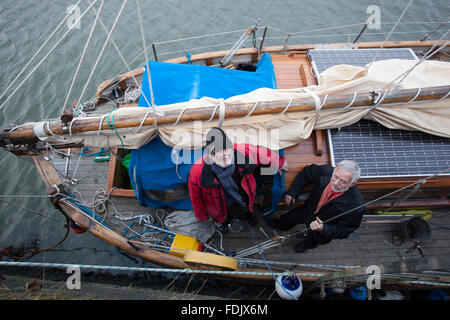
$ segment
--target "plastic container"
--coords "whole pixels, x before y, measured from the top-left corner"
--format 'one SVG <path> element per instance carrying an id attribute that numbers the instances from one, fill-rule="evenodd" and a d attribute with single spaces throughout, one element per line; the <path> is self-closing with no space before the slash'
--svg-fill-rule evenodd
<path id="1" fill-rule="evenodd" d="M 199 242 L 196 238 L 178 233 L 175 236 L 170 249 L 170 253 L 176 256 L 183 257 L 184 257 L 187 252 L 190 251 L 199 251 L 201 247 L 200 243 Z"/>

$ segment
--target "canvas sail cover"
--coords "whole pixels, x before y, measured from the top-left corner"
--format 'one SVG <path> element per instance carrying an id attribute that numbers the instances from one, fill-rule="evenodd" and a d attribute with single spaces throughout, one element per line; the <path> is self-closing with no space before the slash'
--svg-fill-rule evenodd
<path id="1" fill-rule="evenodd" d="M 362 118 L 375 121 L 391 129 L 399 129 L 425 132 L 434 135 L 450 138 L 450 95 L 447 99 L 406 104 L 395 104 L 343 109 L 327 109 L 305 112 L 289 112 L 228 119 L 223 120 L 222 127 L 234 142 L 253 142 L 274 150 L 279 150 L 296 144 L 309 137 L 313 129 L 326 129 L 347 126 L 357 122 Z M 260 101 L 282 101 L 287 105 L 291 98 L 297 99 L 317 97 L 319 107 L 324 101 L 326 96 L 349 94 L 360 94 L 393 88 L 391 82 L 405 72 L 412 70 L 400 85 L 401 89 L 416 89 L 437 86 L 450 86 L 450 63 L 442 61 L 424 61 L 415 67 L 417 61 L 392 59 L 374 62 L 369 68 L 346 65 L 333 66 L 319 75 L 318 85 L 286 90 L 272 89 L 268 86 L 243 94 L 232 96 L 224 100 L 224 104 L 233 103 L 256 103 Z M 176 125 L 164 125 L 157 128 L 153 125 L 143 126 L 139 132 L 130 133 L 129 129 L 117 130 L 126 132 L 120 141 L 113 130 L 104 130 L 100 132 L 82 133 L 75 135 L 57 135 L 48 137 L 47 141 L 51 143 L 66 143 L 73 142 L 96 147 L 122 147 L 136 149 L 146 144 L 157 136 L 168 146 L 184 149 L 195 149 L 204 146 L 207 130 L 218 124 L 217 118 L 212 121 L 203 121 L 200 126 L 195 122 L 181 122 Z M 176 110 L 181 113 L 185 109 L 192 108 L 209 107 L 212 113 L 221 100 L 215 97 L 204 96 L 187 101 L 158 106 L 158 110 Z M 113 113 L 114 117 L 136 113 L 144 116 L 140 107 L 117 108 Z M 227 73 L 234 70 L 223 70 Z"/>
<path id="2" fill-rule="evenodd" d="M 240 94 L 247 93 L 259 88 L 276 88 L 275 78 L 270 55 L 264 54 L 257 65 L 256 72 L 251 72 L 218 68 L 199 65 L 188 65 L 149 61 L 154 103 L 158 105 L 165 105 L 187 101 L 204 97 L 221 98 L 225 99 Z M 187 190 L 187 181 L 190 168 L 195 161 L 204 154 L 201 146 L 193 150 L 177 150 L 165 144 L 160 137 L 156 137 L 138 149 L 132 150 L 129 168 L 129 174 L 135 191 L 135 195 L 140 201 L 141 205 L 157 208 L 169 206 L 180 209 L 193 209 Z M 138 106 L 148 108 L 153 108 L 147 70 L 143 74 L 142 90 Z"/>
<path id="3" fill-rule="evenodd" d="M 292 146 L 309 137 L 313 129 L 325 129 L 343 127 L 357 122 L 361 119 L 373 120 L 391 129 L 399 129 L 425 132 L 434 135 L 450 138 L 450 98 L 437 101 L 415 102 L 408 104 L 395 104 L 343 109 L 326 109 L 314 111 L 290 112 L 228 119 L 223 122 L 224 129 L 234 142 L 239 142 L 243 139 L 250 141 L 258 141 L 258 144 L 274 150 L 282 149 Z M 370 68 L 346 65 L 338 65 L 330 68 L 319 75 L 318 84 L 304 88 L 288 89 L 258 89 L 247 94 L 231 97 L 224 103 L 256 103 L 260 101 L 284 101 L 287 106 L 291 98 L 298 99 L 315 97 L 319 106 L 324 102 L 326 96 L 350 94 L 366 94 L 373 91 L 385 92 L 393 87 L 391 82 L 399 76 L 413 67 L 416 61 L 395 59 L 374 62 Z M 400 89 L 422 89 L 435 86 L 450 86 L 450 63 L 439 61 L 424 61 L 410 72 L 401 84 Z M 202 122 L 202 130 L 197 129 L 195 122 L 185 122 L 159 130 L 159 134 L 168 145 L 187 148 L 204 143 L 205 135 L 209 127 L 218 123 Z M 203 98 L 188 103 L 190 107 L 213 106 L 220 102 L 216 99 Z M 173 105 L 166 108 L 180 108 L 180 106 Z"/>

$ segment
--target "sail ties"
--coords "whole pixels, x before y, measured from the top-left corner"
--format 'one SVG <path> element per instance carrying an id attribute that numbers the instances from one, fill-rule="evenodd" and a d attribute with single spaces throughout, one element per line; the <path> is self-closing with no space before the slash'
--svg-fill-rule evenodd
<path id="1" fill-rule="evenodd" d="M 302 90 L 313 98 L 315 105 L 315 112 L 316 114 L 314 126 L 315 127 L 317 123 L 319 118 L 319 114 L 321 109 L 325 103 L 328 96 L 329 95 L 326 95 L 322 103 L 320 99 L 313 91 L 312 91 L 306 87 L 302 88 Z"/>
<path id="2" fill-rule="evenodd" d="M 211 116 L 207 121 L 208 122 L 209 122 L 213 119 L 218 108 L 219 108 L 219 116 L 218 125 L 217 125 L 220 129 L 222 126 L 222 124 L 225 117 L 226 106 L 222 97 L 220 100 L 219 98 L 219 104 L 216 105 Z"/>

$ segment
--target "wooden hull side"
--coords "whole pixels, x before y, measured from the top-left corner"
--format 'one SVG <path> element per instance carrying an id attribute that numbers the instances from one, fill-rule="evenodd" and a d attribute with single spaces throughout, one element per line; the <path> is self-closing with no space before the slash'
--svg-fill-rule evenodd
<path id="1" fill-rule="evenodd" d="M 82 228 L 87 230 L 100 239 L 119 248 L 125 253 L 139 257 L 164 267 L 175 269 L 203 270 L 214 271 L 224 271 L 210 266 L 186 264 L 182 258 L 171 254 L 152 249 L 145 248 L 138 244 L 133 244 L 117 232 L 109 228 L 90 217 L 82 213 L 78 210 L 62 202 L 57 203 L 67 216 Z M 232 272 L 224 274 L 205 274 L 205 276 L 217 279 L 245 282 L 249 281 L 255 283 L 270 283 L 274 281 L 273 275 L 269 274 L 267 269 L 253 267 L 251 268 L 238 268 L 238 273 L 234 274 Z M 62 183 L 55 168 L 45 158 L 45 154 L 32 156 L 34 163 L 47 188 Z M 311 282 L 317 281 L 320 277 L 325 275 L 324 271 L 317 271 L 314 270 L 305 272 L 307 275 L 301 277 L 302 281 Z M 272 272 L 283 272 L 283 269 L 272 268 Z"/>

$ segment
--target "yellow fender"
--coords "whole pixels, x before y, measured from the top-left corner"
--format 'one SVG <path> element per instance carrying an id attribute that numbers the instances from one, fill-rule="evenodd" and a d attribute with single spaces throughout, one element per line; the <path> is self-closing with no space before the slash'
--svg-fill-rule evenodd
<path id="1" fill-rule="evenodd" d="M 218 255 L 210 253 L 195 251 L 188 251 L 184 257 L 184 262 L 190 265 L 200 265 L 205 266 L 218 267 L 222 268 L 226 270 L 238 270 L 238 264 L 237 260 L 231 257 Z"/>

